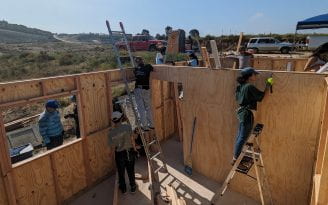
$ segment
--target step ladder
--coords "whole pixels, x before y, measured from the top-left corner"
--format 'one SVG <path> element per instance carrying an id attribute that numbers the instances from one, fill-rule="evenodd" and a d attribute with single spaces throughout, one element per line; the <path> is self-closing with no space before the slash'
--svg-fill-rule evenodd
<path id="1" fill-rule="evenodd" d="M 273 205 L 273 203 L 269 186 L 266 175 L 262 156 L 258 141 L 258 137 L 262 131 L 264 124 L 256 124 L 252 132 L 244 146 L 240 155 L 235 162 L 232 168 L 223 184 L 216 195 L 215 195 L 211 201 L 211 205 L 214 205 L 216 201 L 218 201 L 224 194 L 227 189 L 230 182 L 233 178 L 236 172 L 243 174 L 257 181 L 261 202 L 262 205 L 268 204 Z M 255 169 L 256 177 L 254 177 L 248 174 L 249 170 L 251 169 L 254 164 Z"/>
<path id="2" fill-rule="evenodd" d="M 113 50 L 116 57 L 119 68 L 122 73 L 123 79 L 125 86 L 126 91 L 128 95 L 128 99 L 132 109 L 135 118 L 136 128 L 141 138 L 143 144 L 147 159 L 148 163 L 148 171 L 150 184 L 150 188 L 152 200 L 152 204 L 157 204 L 159 195 L 160 197 L 161 189 L 159 175 L 158 175 L 160 170 L 163 170 L 168 173 L 167 168 L 166 161 L 164 157 L 163 152 L 158 139 L 154 134 L 148 142 L 146 139 L 146 134 L 142 128 L 140 117 L 133 94 L 131 92 L 129 86 L 129 82 L 127 78 L 127 73 L 126 68 L 123 67 L 119 51 L 114 42 L 113 33 L 122 35 L 132 66 L 136 67 L 128 41 L 126 35 L 124 27 L 122 21 L 120 24 L 121 31 L 112 31 L 110 26 L 109 21 L 106 21 L 106 25 L 108 30 L 109 35 L 109 39 Z M 156 165 L 159 160 L 162 164 L 159 166 Z M 150 149 L 151 147 L 155 150 L 155 152 Z"/>

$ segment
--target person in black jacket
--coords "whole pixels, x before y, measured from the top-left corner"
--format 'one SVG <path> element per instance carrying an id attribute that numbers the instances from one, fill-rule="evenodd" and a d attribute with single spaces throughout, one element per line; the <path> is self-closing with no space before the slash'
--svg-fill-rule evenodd
<path id="1" fill-rule="evenodd" d="M 152 71 L 153 73 L 153 67 L 149 64 L 145 64 L 142 58 L 141 57 L 137 57 L 136 56 L 135 61 L 137 65 L 134 70 L 135 77 L 136 79 L 134 92 L 138 111 L 139 113 L 143 131 L 144 130 L 147 131 L 154 129 L 154 128 L 151 109 L 150 82 L 150 75 Z"/>

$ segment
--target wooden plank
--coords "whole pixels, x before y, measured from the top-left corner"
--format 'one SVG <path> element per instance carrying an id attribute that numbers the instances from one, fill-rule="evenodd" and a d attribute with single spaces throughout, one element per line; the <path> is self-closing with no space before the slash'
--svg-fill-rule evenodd
<path id="1" fill-rule="evenodd" d="M 82 148 L 82 142 L 73 145 L 60 150 L 52 154 L 54 170 L 55 179 L 58 184 L 59 197 L 60 201 L 64 201 L 64 200 L 68 199 L 76 193 L 77 193 L 86 187 L 87 183 L 86 182 L 86 174 L 84 164 L 83 153 Z"/>
<path id="2" fill-rule="evenodd" d="M 5 103 L 27 99 L 41 96 L 42 95 L 42 91 L 40 83 L 40 81 L 32 81 L 32 82 L 9 84 L 0 84 L 0 104 Z"/>
<path id="3" fill-rule="evenodd" d="M 312 170 L 315 160 L 316 143 L 320 134 L 321 122 L 321 115 L 325 98 L 324 75 L 270 71 L 275 81 L 274 92 L 268 94 L 260 105 L 257 113 L 258 121 L 265 125 L 260 141 L 267 173 L 273 197 L 275 204 L 307 204 L 312 178 Z M 182 69 L 184 75 L 179 75 L 178 81 L 184 81 L 183 125 L 184 153 L 188 153 L 188 149 L 190 142 L 192 120 L 194 116 L 200 119 L 197 123 L 198 130 L 194 138 L 193 161 L 193 169 L 206 176 L 219 181 L 223 181 L 229 171 L 237 127 L 237 120 L 235 115 L 236 105 L 234 94 L 238 71 L 229 70 Z M 253 180 L 237 174 L 231 184 L 232 189 L 258 200 L 259 196 L 249 187 L 257 187 Z M 181 70 L 170 66 L 165 72 L 163 67 L 157 68 L 155 79 L 166 80 L 171 70 Z M 264 82 L 264 74 L 258 77 L 259 82 Z M 163 78 L 156 78 L 163 74 Z M 211 150 L 213 154 L 209 154 L 208 150 Z"/>
<path id="4" fill-rule="evenodd" d="M 165 105 L 165 86 L 167 82 L 165 82 L 161 81 L 160 87 L 161 97 L 161 114 L 162 120 L 161 118 L 162 124 L 162 128 L 161 126 L 162 132 L 163 139 L 165 139 L 166 135 L 166 125 L 165 116 L 166 112 Z"/>
<path id="5" fill-rule="evenodd" d="M 42 81 L 44 88 L 47 92 L 48 95 L 65 92 L 75 90 L 75 88 L 76 90 L 74 77 L 69 77 L 71 78 L 61 78 L 57 79 L 55 78 Z"/>
<path id="6" fill-rule="evenodd" d="M 106 86 L 107 102 L 108 110 L 108 114 L 110 120 L 112 115 L 113 110 L 112 99 L 112 94 L 111 81 L 111 77 L 109 73 L 107 73 L 105 74 Z M 109 119 L 109 125 L 113 124 L 112 123 L 111 119 L 110 121 Z"/>
<path id="7" fill-rule="evenodd" d="M 21 205 L 42 204 L 53 205 L 57 205 L 57 201 L 55 192 L 54 179 L 52 173 L 50 158 L 48 155 L 47 157 L 41 158 L 34 160 L 29 163 L 19 167 L 13 169 L 13 175 L 16 186 L 17 203 Z"/>
<path id="8" fill-rule="evenodd" d="M 238 53 L 240 49 L 242 41 L 243 36 L 243 32 L 241 32 L 239 38 L 237 45 L 236 52 Z M 235 61 L 233 64 L 233 68 L 232 66 L 233 69 L 237 69 L 237 64 Z"/>
<path id="9" fill-rule="evenodd" d="M 15 107 L 38 102 L 48 99 L 54 98 L 58 98 L 68 96 L 72 94 L 76 94 L 77 92 L 77 90 L 72 90 L 74 91 L 71 91 L 60 93 L 43 96 L 37 97 L 21 100 L 10 102 L 0 104 L 0 108 L 5 109 L 7 109 L 11 107 Z"/>
<path id="10" fill-rule="evenodd" d="M 88 75 L 80 77 L 81 87 L 81 92 L 83 93 L 81 96 L 83 102 L 85 102 L 82 107 L 85 119 L 87 119 L 86 125 L 84 123 L 86 135 L 92 132 L 94 132 L 102 129 L 108 127 L 110 123 L 108 107 L 107 102 L 108 101 L 106 91 L 106 82 L 104 74 L 96 74 L 94 75 Z"/>
<path id="11" fill-rule="evenodd" d="M 219 53 L 217 47 L 216 41 L 214 40 L 210 40 L 210 43 L 212 51 L 212 55 L 214 59 L 215 64 L 215 68 L 218 69 L 222 68 L 221 67 L 221 65 Z"/>
<path id="12" fill-rule="evenodd" d="M 205 47 L 201 47 L 201 52 L 202 58 L 204 62 L 204 67 L 211 68 L 211 64 L 209 58 L 208 51 L 207 53 L 207 48 Z"/>
<path id="13" fill-rule="evenodd" d="M 168 197 L 170 201 L 169 205 L 182 205 L 186 204 L 186 203 L 182 197 L 178 197 L 176 190 L 171 186 L 169 185 L 164 186 L 166 187 L 166 192 Z"/>
<path id="14" fill-rule="evenodd" d="M 182 122 L 181 115 L 179 94 L 178 91 L 178 83 L 174 83 L 174 91 L 175 101 L 174 99 L 176 106 L 176 112 L 177 124 L 177 128 L 180 141 L 181 142 L 183 141 Z"/>
<path id="15" fill-rule="evenodd" d="M 167 50 L 167 54 L 174 54 L 179 53 L 179 39 L 180 31 L 178 30 L 176 31 L 172 31 L 168 36 Z"/>

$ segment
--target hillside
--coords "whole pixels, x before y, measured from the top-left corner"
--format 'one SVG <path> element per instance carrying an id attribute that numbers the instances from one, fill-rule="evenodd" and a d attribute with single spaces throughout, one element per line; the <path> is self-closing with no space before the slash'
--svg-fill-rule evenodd
<path id="1" fill-rule="evenodd" d="M 30 28 L 23 25 L 13 24 L 9 23 L 6 21 L 0 21 L 0 43 L 8 43 L 12 44 L 13 43 L 27 43 L 48 42 L 52 42 L 57 40 L 53 38 L 53 34 L 50 32 L 34 28 Z"/>

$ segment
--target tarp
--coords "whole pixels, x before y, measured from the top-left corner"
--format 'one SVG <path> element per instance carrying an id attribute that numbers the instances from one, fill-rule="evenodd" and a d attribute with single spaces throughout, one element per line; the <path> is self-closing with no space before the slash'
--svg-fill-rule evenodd
<path id="1" fill-rule="evenodd" d="M 303 21 L 300 21 L 297 23 L 296 30 L 309 29 L 326 28 L 328 28 L 328 14 L 322 14 L 324 15 L 320 15 L 313 17 L 309 18 Z"/>

